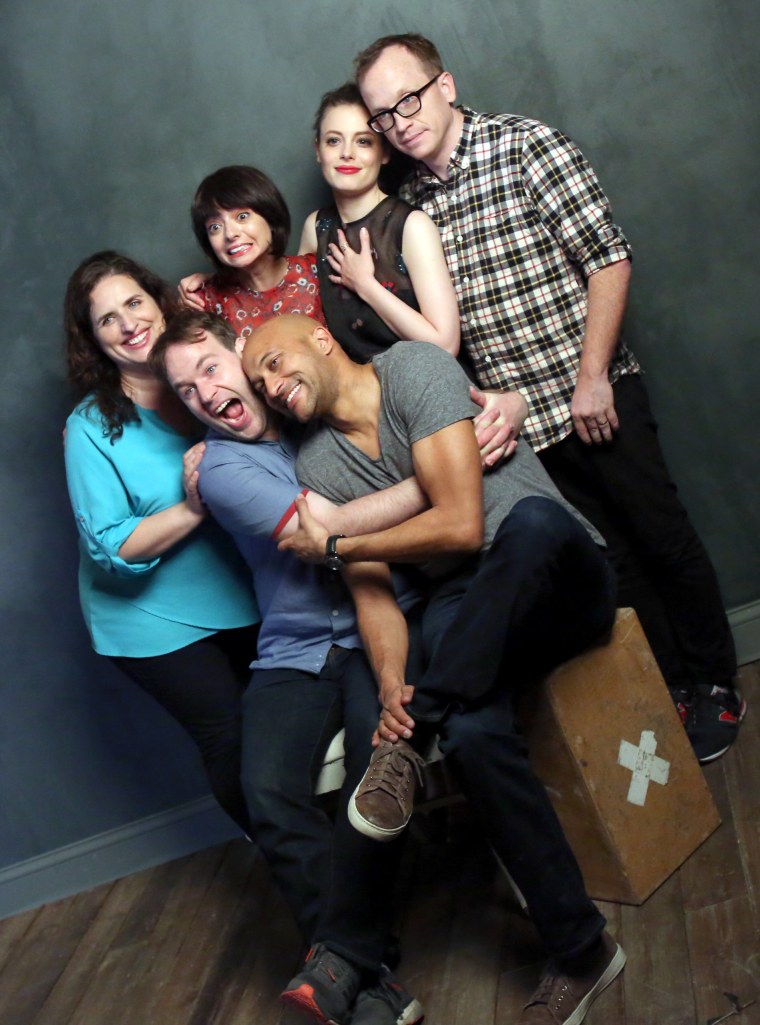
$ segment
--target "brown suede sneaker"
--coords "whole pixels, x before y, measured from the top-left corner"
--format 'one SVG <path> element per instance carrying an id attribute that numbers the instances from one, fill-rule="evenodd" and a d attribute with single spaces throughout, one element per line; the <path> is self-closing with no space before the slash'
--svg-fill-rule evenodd
<path id="1" fill-rule="evenodd" d="M 382 841 L 390 841 L 404 831 L 411 817 L 417 783 L 422 784 L 421 771 L 425 761 L 404 739 L 393 743 L 383 740 L 373 753 L 368 769 L 351 798 L 348 807 L 349 820 L 354 828 L 370 838 Z"/>
<path id="2" fill-rule="evenodd" d="M 626 958 L 621 946 L 605 931 L 602 935 L 602 941 L 598 952 L 587 959 L 588 963 L 576 974 L 563 973 L 556 965 L 549 965 L 537 989 L 524 1008 L 516 1025 L 580 1025 L 594 1000 L 617 976 L 623 969 Z"/>

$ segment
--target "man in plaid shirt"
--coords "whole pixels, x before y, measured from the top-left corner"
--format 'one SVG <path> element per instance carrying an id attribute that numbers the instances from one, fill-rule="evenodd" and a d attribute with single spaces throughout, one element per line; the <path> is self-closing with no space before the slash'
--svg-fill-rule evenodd
<path id="1" fill-rule="evenodd" d="M 456 86 L 432 42 L 413 34 L 380 38 L 356 58 L 356 79 L 370 114 L 369 125 L 418 164 L 402 190 L 403 197 L 425 210 L 438 225 L 460 306 L 462 340 L 480 386 L 522 390 L 531 407 L 523 431 L 563 494 L 604 533 L 620 584 L 619 602 L 635 607 L 700 761 L 709 761 L 725 752 L 735 739 L 746 706 L 734 688 L 735 652 L 714 569 L 675 492 L 660 448 L 638 362 L 620 335 L 631 268 L 629 243 L 612 220 L 609 204 L 593 171 L 571 139 L 543 124 L 520 116 L 483 114 L 455 105 Z"/>

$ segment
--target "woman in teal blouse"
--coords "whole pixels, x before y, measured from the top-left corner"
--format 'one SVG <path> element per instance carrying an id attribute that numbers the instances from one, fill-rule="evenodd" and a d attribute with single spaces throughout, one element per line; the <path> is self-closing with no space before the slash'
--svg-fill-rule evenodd
<path id="1" fill-rule="evenodd" d="M 149 372 L 147 358 L 164 326 L 164 315 L 174 308 L 169 286 L 145 268 L 112 250 L 85 259 L 69 280 L 65 301 L 68 376 L 79 402 L 68 419 L 65 444 L 68 487 L 80 538 L 79 597 L 95 651 L 109 657 L 156 699 L 187 729 L 200 751 L 212 790 L 224 809 L 245 829 L 248 820 L 239 780 L 240 700 L 255 653 L 255 624 L 259 619 L 249 578 L 227 536 L 208 519 L 196 493 L 182 489 L 183 456 L 198 438 L 198 425 L 175 395 Z"/>

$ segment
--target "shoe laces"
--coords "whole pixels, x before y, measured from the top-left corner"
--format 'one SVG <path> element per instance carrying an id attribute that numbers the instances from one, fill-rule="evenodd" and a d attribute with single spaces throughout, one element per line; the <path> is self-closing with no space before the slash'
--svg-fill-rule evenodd
<path id="1" fill-rule="evenodd" d="M 367 780 L 367 789 L 382 791 L 402 804 L 402 794 L 408 787 L 407 779 L 409 770 L 413 771 L 419 785 L 423 786 L 422 768 L 425 760 L 406 744 L 403 749 L 396 744 L 387 743 L 388 750 L 379 755 L 372 765 Z"/>
<path id="2" fill-rule="evenodd" d="M 541 978 L 538 985 L 527 1006 L 542 1004 L 549 1006 L 554 1005 L 559 1006 L 567 995 L 571 995 L 571 989 L 567 976 L 555 970 L 547 971 Z"/>

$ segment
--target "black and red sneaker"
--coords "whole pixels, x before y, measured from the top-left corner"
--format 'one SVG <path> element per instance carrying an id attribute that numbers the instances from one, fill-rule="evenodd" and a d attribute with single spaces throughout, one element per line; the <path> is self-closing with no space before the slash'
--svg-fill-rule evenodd
<path id="1" fill-rule="evenodd" d="M 360 970 L 348 961 L 321 944 L 315 944 L 308 953 L 303 967 L 280 995 L 279 999 L 284 1008 L 279 1025 L 295 1025 L 299 1023 L 310 1022 L 316 1025 L 346 1025 L 350 1018 L 351 1009 L 361 986 L 362 978 Z"/>
<path id="2" fill-rule="evenodd" d="M 356 1000 L 351 1025 L 416 1025 L 424 1019 L 424 1011 L 420 1002 L 410 995 L 392 976 L 388 975 L 375 985 L 362 990 Z"/>
<path id="3" fill-rule="evenodd" d="M 668 687 L 671 698 L 684 726 L 686 726 L 689 712 L 693 699 L 693 691 L 685 687 Z"/>
<path id="4" fill-rule="evenodd" d="M 747 703 L 736 689 L 714 685 L 696 685 L 693 699 L 688 709 L 685 723 L 686 731 L 698 761 L 703 764 L 711 762 L 725 753 L 732 745 L 738 736 L 739 728 L 747 710 Z"/>

